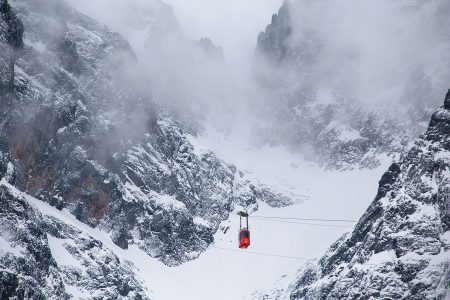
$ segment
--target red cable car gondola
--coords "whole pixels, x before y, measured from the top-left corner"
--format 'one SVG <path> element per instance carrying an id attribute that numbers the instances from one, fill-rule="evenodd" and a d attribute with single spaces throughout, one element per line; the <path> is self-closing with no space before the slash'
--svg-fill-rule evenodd
<path id="1" fill-rule="evenodd" d="M 244 212 L 239 212 L 240 220 L 240 227 L 238 239 L 240 249 L 247 249 L 250 245 L 250 233 L 248 223 L 248 213 Z M 242 225 L 242 217 L 245 217 L 246 219 L 246 224 L 247 226 L 243 228 Z"/>

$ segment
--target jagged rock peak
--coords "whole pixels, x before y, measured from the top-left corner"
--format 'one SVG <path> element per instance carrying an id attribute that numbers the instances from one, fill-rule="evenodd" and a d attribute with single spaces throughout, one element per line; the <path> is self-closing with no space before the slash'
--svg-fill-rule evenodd
<path id="1" fill-rule="evenodd" d="M 444 104 L 444 108 L 446 109 L 450 109 L 450 88 L 449 91 L 447 93 Z"/>
<path id="2" fill-rule="evenodd" d="M 222 47 L 218 46 L 217 46 L 212 42 L 210 38 L 206 37 L 202 37 L 197 43 L 204 51 L 212 56 L 223 59 L 224 57 L 224 55 Z"/>
<path id="3" fill-rule="evenodd" d="M 259 51 L 259 54 L 265 54 L 266 58 L 274 59 L 279 62 L 284 58 L 289 50 L 286 40 L 290 37 L 292 30 L 290 11 L 291 1 L 285 1 L 279 10 L 277 14 L 273 14 L 271 22 L 266 28 L 264 32 L 262 32 L 258 35 L 257 44 L 257 51 Z"/>

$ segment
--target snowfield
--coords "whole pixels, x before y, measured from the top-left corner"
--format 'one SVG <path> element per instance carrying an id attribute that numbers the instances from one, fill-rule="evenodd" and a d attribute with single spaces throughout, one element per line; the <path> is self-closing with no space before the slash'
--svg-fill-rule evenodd
<path id="1" fill-rule="evenodd" d="M 199 138 L 191 138 L 197 151 L 204 149 L 212 149 L 221 157 L 243 169 L 254 178 L 265 184 L 302 196 L 304 201 L 297 205 L 281 208 L 273 208 L 263 202 L 258 202 L 258 210 L 252 213 L 250 218 L 251 244 L 248 250 L 239 250 L 237 246 L 237 235 L 239 227 L 239 217 L 235 214 L 221 224 L 221 228 L 214 236 L 215 241 L 199 258 L 177 267 L 168 267 L 155 258 L 150 257 L 135 245 L 130 245 L 128 250 L 121 249 L 113 243 L 107 232 L 92 228 L 80 222 L 66 210 L 60 211 L 46 203 L 29 196 L 24 195 L 29 202 L 43 214 L 55 217 L 64 223 L 74 226 L 102 243 L 116 254 L 121 260 L 133 263 L 137 277 L 145 283 L 151 299 L 166 300 L 179 299 L 192 300 L 215 299 L 219 300 L 248 299 L 255 291 L 264 290 L 276 283 L 280 287 L 292 281 L 299 267 L 309 259 L 316 259 L 340 236 L 351 229 L 352 223 L 285 220 L 285 221 L 252 218 L 256 216 L 265 216 L 285 218 L 312 218 L 357 220 L 366 209 L 377 190 L 377 181 L 385 170 L 387 164 L 372 170 L 360 170 L 340 172 L 324 170 L 281 148 L 266 148 L 254 150 L 228 139 L 220 140 L 211 136 L 204 136 Z M 77 261 L 63 246 L 67 241 L 49 238 L 49 243 L 52 253 L 58 264 L 77 266 Z M 2 180 L 2 184 L 22 195 L 24 194 Z M 205 225 L 203 220 L 197 219 L 196 224 Z M 174 205 L 172 199 L 167 199 L 169 205 Z M 81 292 L 74 297 L 83 298 Z M 157 201 L 167 201 L 163 197 Z M 270 157 L 284 158 L 275 160 Z"/>

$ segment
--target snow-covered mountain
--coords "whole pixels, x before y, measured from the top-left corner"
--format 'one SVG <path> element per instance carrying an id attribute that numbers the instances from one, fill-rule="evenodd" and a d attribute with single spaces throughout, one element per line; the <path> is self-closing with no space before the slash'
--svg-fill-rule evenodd
<path id="1" fill-rule="evenodd" d="M 352 231 L 344 235 L 330 247 L 328 251 L 317 261 L 309 263 L 300 269 L 294 280 L 286 287 L 277 286 L 273 290 L 255 295 L 255 299 L 442 299 L 450 297 L 448 286 L 450 277 L 450 90 L 443 106 L 433 114 L 428 130 L 417 140 L 405 156 L 391 166 L 380 180 L 378 192 L 374 200 L 355 226 Z"/>
<path id="2" fill-rule="evenodd" d="M 45 208 L 46 204 L 19 191 L 14 187 L 2 180 L 0 184 L 0 224 L 1 228 L 0 245 L 0 299 L 132 299 L 149 299 L 149 292 L 135 276 L 135 266 L 121 259 L 102 242 L 94 238 L 70 222 L 64 222 L 54 216 L 42 214 L 38 207 Z M 66 213 L 65 219 L 70 220 L 70 215 Z"/>
<path id="3" fill-rule="evenodd" d="M 448 169 L 450 96 L 433 118 L 429 128 L 408 153 L 400 154 L 438 104 L 433 96 L 447 77 L 446 57 L 441 51 L 448 41 L 436 44 L 432 35 L 429 41 L 444 67 L 437 69 L 434 61 L 421 61 L 406 81 L 405 97 L 389 106 L 375 95 L 376 108 L 360 100 L 361 82 L 356 80 L 352 91 L 330 74 L 331 84 L 310 84 L 324 74 L 316 59 L 327 56 L 320 38 L 292 21 L 303 5 L 288 0 L 259 39 L 255 63 L 263 57 L 253 75 L 260 85 L 240 90 L 230 76 L 221 50 L 208 39 L 190 40 L 181 30 L 170 7 L 158 0 L 68 0 L 70 5 L 60 0 L 0 0 L 0 299 L 220 299 L 241 299 L 256 289 L 255 299 L 339 298 L 349 291 L 354 298 L 367 297 L 366 291 L 380 290 L 378 297 L 397 297 L 396 291 L 406 295 L 443 295 L 449 267 Z M 320 260 L 303 267 L 295 277 L 286 276 L 266 293 L 267 286 L 283 273 L 295 272 L 298 266 L 289 259 L 314 258 L 349 228 L 344 224 L 322 224 L 288 221 L 297 218 L 358 218 L 370 206 L 353 230 L 341 237 Z M 439 28 L 439 37 L 446 37 L 445 3 L 398 1 L 399 10 L 433 21 L 424 31 Z M 235 210 L 251 211 L 252 248 L 245 253 L 235 248 L 239 221 Z M 402 156 L 382 178 L 377 198 L 371 204 L 369 195 L 375 193 L 374 177 L 379 178 L 387 155 Z M 255 119 L 260 121 L 256 135 L 263 144 L 270 142 L 280 147 L 249 147 L 247 132 Z M 328 168 L 342 171 L 326 170 L 288 149 L 317 154 Z M 214 126 L 203 126 L 204 119 L 233 128 L 229 136 Z M 246 116 L 246 97 L 253 98 L 251 109 L 256 116 Z M 229 125 L 229 118 L 238 112 L 245 118 Z"/>
<path id="4" fill-rule="evenodd" d="M 285 2 L 266 29 L 259 35 L 253 74 L 262 92 L 255 104 L 259 109 L 258 113 L 262 119 L 257 130 L 260 142 L 287 145 L 332 169 L 378 166 L 380 156 L 397 154 L 425 130 L 429 117 L 440 104 L 436 100 L 447 87 L 450 77 L 448 68 L 443 67 L 449 60 L 449 19 L 443 16 L 449 9 L 448 1 L 381 1 L 374 3 L 367 1 L 316 1 L 290 0 Z"/>
<path id="5" fill-rule="evenodd" d="M 237 204 L 254 211 L 260 200 L 277 207 L 296 202 L 295 195 L 276 192 L 264 185 L 248 179 L 243 172 L 219 159 L 210 151 L 197 151 L 190 142 L 191 136 L 169 115 L 153 103 L 148 90 L 149 76 L 143 71 L 133 50 L 123 37 L 58 0 L 0 0 L 0 101 L 2 105 L 0 127 L 2 193 L 1 200 L 1 274 L 0 295 L 19 296 L 24 293 L 28 296 L 41 295 L 45 298 L 62 299 L 72 293 L 71 286 L 82 290 L 86 298 L 94 299 L 115 298 L 146 298 L 143 286 L 134 276 L 131 266 L 116 257 L 110 248 L 72 225 L 43 215 L 24 200 L 36 198 L 72 215 L 79 221 L 102 230 L 120 248 L 126 249 L 133 245 L 168 265 L 174 266 L 195 258 L 213 242 L 213 235 Z M 79 263 L 77 271 L 63 266 L 53 252 L 54 248 L 67 250 Z M 207 41 L 201 41 L 202 46 L 211 47 Z M 23 257 L 31 257 L 25 266 Z"/>

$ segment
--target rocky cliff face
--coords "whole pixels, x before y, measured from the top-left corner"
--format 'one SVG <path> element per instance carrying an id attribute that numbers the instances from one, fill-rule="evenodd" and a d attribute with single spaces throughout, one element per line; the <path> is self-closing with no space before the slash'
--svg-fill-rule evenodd
<path id="1" fill-rule="evenodd" d="M 74 10 L 60 0 L 17 0 L 0 2 L 0 45 L 9 51 L 0 51 L 2 87 L 1 100 L 5 104 L 2 114 L 0 133 L 1 155 L 1 176 L 6 183 L 61 210 L 67 210 L 80 221 L 108 232 L 115 244 L 125 249 L 131 244 L 136 244 L 147 253 L 172 266 L 196 258 L 212 241 L 221 221 L 225 220 L 236 204 L 256 210 L 258 199 L 275 206 L 292 203 L 292 199 L 246 179 L 242 172 L 220 160 L 212 152 L 200 153 L 189 143 L 190 137 L 172 117 L 164 113 L 149 97 L 148 78 L 140 68 L 137 58 L 126 40 L 118 34 Z M 29 229 L 30 241 L 37 240 L 37 246 L 45 253 L 49 253 L 45 233 L 52 239 L 74 239 L 61 245 L 68 251 L 98 251 L 104 253 L 105 259 L 115 262 L 106 266 L 95 258 L 94 266 L 131 277 L 130 286 L 125 288 L 122 281 L 108 281 L 108 291 L 94 299 L 122 295 L 142 295 L 142 288 L 127 269 L 100 245 L 82 240 L 74 228 L 58 232 L 55 227 L 64 227 L 44 218 L 36 229 Z M 68 269 L 58 275 L 59 265 L 47 254 L 44 264 L 36 267 L 55 278 L 54 286 L 34 290 L 35 294 L 52 293 L 62 281 L 78 287 L 77 280 L 97 280 L 95 274 L 77 274 Z M 25 207 L 21 222 L 28 222 L 27 215 L 39 221 L 41 216 L 4 190 L 1 199 L 5 218 L 13 218 L 19 213 L 10 207 L 16 203 Z M 15 283 L 20 276 L 30 276 L 39 282 L 39 275 L 26 273 L 33 270 L 12 269 L 5 274 L 12 289 L 4 292 L 14 295 L 24 288 Z M 8 250 L 0 258 L 2 268 L 8 269 L 10 255 Z M 3 226 L 1 236 L 11 242 L 21 233 L 11 232 L 11 239 L 4 235 Z M 68 291 L 59 287 L 59 294 L 63 299 Z M 5 228 L 14 226 L 5 222 Z M 36 258 L 37 265 L 41 258 Z"/>
<path id="2" fill-rule="evenodd" d="M 7 1 L 1 1 L 0 4 L 0 50 L 3 54 L 0 61 L 0 106 L 2 110 L 10 104 L 11 96 L 13 89 L 14 72 L 15 54 L 14 50 L 23 46 L 22 36 L 23 32 L 23 25 L 12 11 Z"/>
<path id="3" fill-rule="evenodd" d="M 383 50 L 379 49 L 378 53 L 370 52 L 376 45 L 366 48 L 365 36 L 376 35 L 375 40 L 389 39 L 389 32 L 383 33 L 383 25 L 377 20 L 381 19 L 406 36 L 415 23 L 407 20 L 428 20 L 429 30 L 443 38 L 435 41 L 435 48 L 444 49 L 440 43 L 446 43 L 448 34 L 440 29 L 448 27 L 447 20 L 440 18 L 441 12 L 447 10 L 447 4 L 442 1 L 426 4 L 415 1 L 382 2 L 374 14 L 380 13 L 379 18 L 375 20 L 371 19 L 370 14 L 356 2 L 341 6 L 321 2 L 295 1 L 285 1 L 277 14 L 273 15 L 271 24 L 259 35 L 253 73 L 263 92 L 255 105 L 263 119 L 256 131 L 262 143 L 285 144 L 332 169 L 370 168 L 378 165 L 381 157 L 401 152 L 405 144 L 419 136 L 426 128 L 426 123 L 438 104 L 436 91 L 442 91 L 449 77 L 445 72 L 439 71 L 442 61 L 450 58 L 444 55 L 439 62 L 421 62 L 428 59 L 426 54 L 417 59 L 406 60 L 396 68 L 408 70 L 399 76 L 404 79 L 392 88 L 389 81 L 374 89 L 362 87 L 366 84 L 376 86 L 379 81 L 378 75 L 389 78 L 391 71 L 377 66 L 385 64 Z M 403 53 L 403 44 L 390 43 L 390 54 Z M 396 64 L 410 52 L 405 49 L 406 53 L 390 64 Z M 359 23 L 357 15 L 366 18 L 365 22 Z M 410 24 L 411 28 L 398 23 L 399 18 L 405 24 Z M 353 36 L 347 40 L 349 31 L 354 31 Z M 388 12 L 381 12 L 385 5 Z M 372 72 L 377 75 L 364 77 Z M 404 44 L 410 43 L 406 38 Z M 436 53 L 429 56 L 440 56 Z"/>
<path id="4" fill-rule="evenodd" d="M 397 163 L 393 164 L 380 180 L 378 193 L 370 206 L 351 232 L 342 237 L 316 262 L 308 264 L 300 270 L 295 281 L 285 290 L 277 290 L 266 294 L 267 299 L 444 299 L 445 295 L 449 296 L 450 247 L 450 119 L 449 93 L 446 98 L 445 105 L 433 114 L 428 130 L 415 143 L 405 156 Z"/>
<path id="5" fill-rule="evenodd" d="M 5 299 L 147 299 L 149 292 L 143 286 L 142 282 L 136 279 L 134 266 L 119 258 L 101 242 L 88 235 L 72 224 L 63 222 L 59 219 L 52 216 L 43 214 L 30 204 L 32 198 L 12 187 L 3 180 L 0 184 L 0 226 L 2 230 L 0 238 L 0 298 Z"/>

